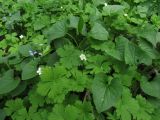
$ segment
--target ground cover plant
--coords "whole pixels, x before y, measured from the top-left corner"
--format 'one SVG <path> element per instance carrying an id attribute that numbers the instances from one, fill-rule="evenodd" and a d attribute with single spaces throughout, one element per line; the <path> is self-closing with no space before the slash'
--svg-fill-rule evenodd
<path id="1" fill-rule="evenodd" d="M 160 0 L 0 0 L 0 120 L 159 120 L 160 118 L 160 31 Z"/>

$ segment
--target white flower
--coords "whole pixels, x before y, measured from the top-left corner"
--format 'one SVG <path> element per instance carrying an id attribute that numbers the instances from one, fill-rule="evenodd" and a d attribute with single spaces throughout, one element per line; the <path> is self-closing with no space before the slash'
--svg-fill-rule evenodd
<path id="1" fill-rule="evenodd" d="M 39 67 L 37 71 L 37 74 L 41 75 L 42 73 L 42 71 L 40 67 Z"/>
<path id="2" fill-rule="evenodd" d="M 29 50 L 29 54 L 32 56 L 34 56 L 34 52 L 31 50 Z"/>
<path id="3" fill-rule="evenodd" d="M 33 52 L 34 56 L 35 55 L 39 53 L 36 51 Z"/>
<path id="4" fill-rule="evenodd" d="M 124 16 L 127 17 L 129 15 L 125 13 Z"/>
<path id="5" fill-rule="evenodd" d="M 86 61 L 87 60 L 85 55 L 83 54 L 82 54 L 79 56 L 82 61 Z"/>
<path id="6" fill-rule="evenodd" d="M 37 53 L 41 56 L 44 54 L 41 53 Z"/>
<path id="7" fill-rule="evenodd" d="M 107 6 L 109 5 L 106 3 L 104 3 L 105 8 Z"/>
<path id="8" fill-rule="evenodd" d="M 22 39 L 25 37 L 22 35 L 19 36 L 21 40 Z"/>
<path id="9" fill-rule="evenodd" d="M 30 57 L 31 56 L 38 55 L 42 56 L 42 53 L 40 53 L 36 51 L 29 50 Z"/>
<path id="10" fill-rule="evenodd" d="M 62 5 L 61 8 L 62 9 L 63 9 Z"/>
<path id="11" fill-rule="evenodd" d="M 45 44 L 39 44 L 39 46 L 43 46 Z"/>

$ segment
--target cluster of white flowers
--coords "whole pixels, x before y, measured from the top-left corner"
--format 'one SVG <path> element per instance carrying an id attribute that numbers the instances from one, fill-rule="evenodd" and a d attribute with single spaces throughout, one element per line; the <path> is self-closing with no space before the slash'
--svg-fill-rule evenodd
<path id="1" fill-rule="evenodd" d="M 42 74 L 42 70 L 40 66 L 37 71 L 37 74 L 41 75 Z"/>
<path id="2" fill-rule="evenodd" d="M 82 54 L 79 56 L 82 61 L 86 61 L 87 59 L 85 55 L 86 54 Z"/>

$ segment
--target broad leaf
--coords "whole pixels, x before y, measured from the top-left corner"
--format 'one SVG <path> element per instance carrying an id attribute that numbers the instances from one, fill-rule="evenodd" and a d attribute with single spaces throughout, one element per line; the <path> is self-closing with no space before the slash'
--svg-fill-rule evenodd
<path id="1" fill-rule="evenodd" d="M 63 21 L 59 21 L 54 24 L 50 27 L 44 31 L 45 36 L 48 38 L 49 42 L 50 42 L 55 39 L 60 38 L 66 35 L 67 31 L 67 24 L 65 20 L 61 20 Z"/>
<path id="2" fill-rule="evenodd" d="M 117 55 L 119 54 L 121 60 L 123 60 L 123 58 L 127 65 L 128 64 L 136 65 L 142 63 L 149 65 L 150 64 L 151 64 L 153 59 L 157 59 L 156 58 L 158 54 L 156 50 L 149 44 L 145 41 L 141 40 L 139 43 L 139 46 L 133 43 L 126 38 L 122 36 L 116 38 L 116 47 L 115 51 L 117 51 Z"/>
<path id="3" fill-rule="evenodd" d="M 34 30 L 39 30 L 43 28 L 47 25 L 51 23 L 50 22 L 49 16 L 43 16 L 45 15 L 38 17 L 34 22 L 33 24 Z"/>
<path id="4" fill-rule="evenodd" d="M 95 23 L 92 28 L 89 34 L 92 38 L 99 40 L 108 40 L 109 34 L 107 30 L 99 23 Z"/>
<path id="5" fill-rule="evenodd" d="M 60 59 L 60 63 L 61 63 L 67 68 L 71 68 L 77 66 L 81 64 L 80 59 L 80 57 L 79 57 L 81 53 L 80 51 L 76 49 L 72 46 L 71 45 L 67 45 L 67 46 L 62 47 L 64 48 L 60 48 L 57 50 L 57 54 L 61 57 Z"/>
<path id="6" fill-rule="evenodd" d="M 36 70 L 37 72 L 37 66 L 38 62 L 33 60 L 34 61 L 31 61 L 24 66 L 22 70 L 22 80 L 27 80 L 32 78 L 36 76 L 37 75 Z"/>
<path id="7" fill-rule="evenodd" d="M 124 88 L 123 91 L 122 97 L 121 99 L 116 106 L 116 112 L 120 119 L 121 117 L 121 120 L 131 120 L 133 116 L 133 119 L 138 120 L 152 120 L 151 117 L 152 112 L 153 114 L 154 109 L 152 105 L 144 98 L 140 95 L 136 96 L 136 99 L 132 97 L 132 95 L 129 90 L 128 88 Z"/>
<path id="8" fill-rule="evenodd" d="M 30 56 L 29 50 L 30 52 L 32 49 L 31 45 L 29 44 L 25 45 L 20 46 L 19 51 L 19 53 L 23 56 L 27 57 Z"/>
<path id="9" fill-rule="evenodd" d="M 53 107 L 53 111 L 50 114 L 48 118 L 50 118 L 47 120 L 94 120 L 94 117 L 92 113 L 91 114 L 92 110 L 92 107 L 90 103 L 88 102 L 80 103 L 82 102 L 76 101 L 77 102 L 73 105 L 68 105 L 65 107 L 61 104 L 57 104 Z"/>
<path id="10" fill-rule="evenodd" d="M 5 120 L 6 114 L 4 110 L 0 109 L 0 120 Z"/>
<path id="11" fill-rule="evenodd" d="M 73 16 L 71 16 L 69 20 L 70 24 L 69 23 L 69 27 L 74 28 L 78 30 L 79 17 Z"/>
<path id="12" fill-rule="evenodd" d="M 159 41 L 160 43 L 160 39 L 159 36 L 160 38 L 160 33 L 158 32 L 157 31 L 154 27 L 155 26 L 150 25 L 152 24 L 148 24 L 144 26 L 139 30 L 138 29 L 138 34 L 137 32 L 138 36 L 145 38 L 148 42 L 150 42 L 155 48 L 156 46 L 156 45 Z"/>
<path id="13" fill-rule="evenodd" d="M 101 4 L 103 4 L 107 1 L 105 0 L 92 0 L 93 4 L 97 6 Z"/>
<path id="14" fill-rule="evenodd" d="M 38 87 L 37 90 L 40 95 L 45 96 L 46 96 L 51 99 L 55 101 L 54 102 L 58 103 L 62 103 L 65 98 L 66 95 L 71 91 L 82 92 L 86 86 L 87 80 L 87 76 L 85 75 L 81 72 L 76 70 L 71 72 L 72 76 L 72 78 L 70 75 L 65 68 L 66 67 L 61 66 L 57 66 L 53 68 L 49 67 L 46 67 L 42 69 L 41 81 L 38 83 Z"/>
<path id="15" fill-rule="evenodd" d="M 145 77 L 142 78 L 141 83 L 141 87 L 144 92 L 149 95 L 160 99 L 160 91 L 159 93 L 160 89 L 160 75 L 159 75 L 151 81 L 150 82 L 148 81 L 147 80 Z"/>
<path id="16" fill-rule="evenodd" d="M 15 80 L 14 77 L 14 71 L 12 70 L 8 70 L 4 75 L 1 79 L 0 77 L 0 84 L 1 82 L 0 87 L 0 94 L 3 94 L 8 93 L 15 89 L 18 85 L 20 81 L 19 80 Z"/>
<path id="17" fill-rule="evenodd" d="M 104 7 L 103 8 L 103 13 L 102 11 L 103 15 L 111 15 L 118 14 L 122 12 L 124 8 L 124 6 L 120 5 L 108 5 Z"/>
<path id="18" fill-rule="evenodd" d="M 103 74 L 99 74 L 101 75 L 96 75 L 95 80 L 94 78 L 92 89 L 94 102 L 97 110 L 99 111 L 97 112 L 102 112 L 109 109 L 111 107 L 115 105 L 118 100 L 119 100 L 122 93 L 122 86 L 120 80 L 115 79 L 109 80 L 108 76 L 107 76 Z"/>

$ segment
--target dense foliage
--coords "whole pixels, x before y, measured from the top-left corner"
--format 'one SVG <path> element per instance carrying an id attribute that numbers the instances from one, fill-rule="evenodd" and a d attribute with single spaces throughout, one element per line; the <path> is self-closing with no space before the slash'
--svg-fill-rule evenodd
<path id="1" fill-rule="evenodd" d="M 160 116 L 160 25 L 160 0 L 0 0 L 0 120 L 159 120 Z"/>

